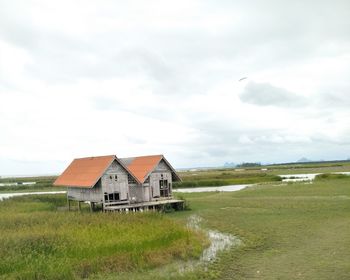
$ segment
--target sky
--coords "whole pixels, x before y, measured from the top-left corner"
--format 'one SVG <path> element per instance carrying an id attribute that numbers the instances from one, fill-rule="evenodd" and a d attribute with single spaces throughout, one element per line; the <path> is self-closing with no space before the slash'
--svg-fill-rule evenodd
<path id="1" fill-rule="evenodd" d="M 121 157 L 155 154 L 164 154 L 174 167 L 222 166 L 226 162 L 253 162 L 272 163 L 296 161 L 303 157 L 314 160 L 348 159 L 350 155 L 350 3 L 346 0 L 323 1 L 239 0 L 223 1 L 193 0 L 103 1 L 83 0 L 38 1 L 26 0 L 0 1 L 0 175 L 13 174 L 54 174 L 62 172 L 73 158 L 114 154 Z"/>

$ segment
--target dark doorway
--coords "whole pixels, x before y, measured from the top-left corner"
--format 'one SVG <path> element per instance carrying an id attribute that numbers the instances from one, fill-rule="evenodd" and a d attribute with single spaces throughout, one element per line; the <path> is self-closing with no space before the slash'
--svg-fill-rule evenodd
<path id="1" fill-rule="evenodd" d="M 161 180 L 159 181 L 160 191 L 160 197 L 168 197 L 169 195 L 169 187 L 168 180 Z"/>

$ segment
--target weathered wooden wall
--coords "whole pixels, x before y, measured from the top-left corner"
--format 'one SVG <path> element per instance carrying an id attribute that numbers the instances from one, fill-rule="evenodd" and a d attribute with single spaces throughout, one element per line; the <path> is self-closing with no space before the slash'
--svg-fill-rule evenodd
<path id="1" fill-rule="evenodd" d="M 88 201 L 100 203 L 103 201 L 103 197 L 101 184 L 101 180 L 99 180 L 96 185 L 92 188 L 86 188 L 68 187 L 67 194 L 68 199 L 72 200 L 83 201 Z"/>
<path id="2" fill-rule="evenodd" d="M 160 196 L 160 191 L 159 180 L 163 179 L 164 180 L 168 180 L 168 184 L 170 184 L 170 195 L 172 191 L 172 177 L 171 170 L 166 163 L 162 160 L 155 169 L 150 175 L 150 180 L 149 178 L 150 184 L 150 194 L 152 198 L 156 198 Z"/>
<path id="3" fill-rule="evenodd" d="M 120 200 L 128 200 L 129 198 L 128 178 L 128 174 L 126 170 L 116 161 L 115 160 L 105 172 L 101 178 L 102 190 L 102 194 L 107 193 L 119 192 L 120 196 Z M 117 180 L 115 180 L 115 176 L 117 176 Z"/>

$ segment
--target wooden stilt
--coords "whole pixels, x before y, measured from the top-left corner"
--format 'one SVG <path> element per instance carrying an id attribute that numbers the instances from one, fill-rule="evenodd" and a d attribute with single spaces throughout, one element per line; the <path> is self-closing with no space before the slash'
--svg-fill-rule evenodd
<path id="1" fill-rule="evenodd" d="M 93 202 L 90 202 L 90 212 L 93 212 Z"/>
<path id="2" fill-rule="evenodd" d="M 67 200 L 68 204 L 68 211 L 70 211 L 70 200 L 69 199 Z"/>
<path id="3" fill-rule="evenodd" d="M 78 210 L 81 211 L 81 205 L 79 200 L 78 203 Z"/>

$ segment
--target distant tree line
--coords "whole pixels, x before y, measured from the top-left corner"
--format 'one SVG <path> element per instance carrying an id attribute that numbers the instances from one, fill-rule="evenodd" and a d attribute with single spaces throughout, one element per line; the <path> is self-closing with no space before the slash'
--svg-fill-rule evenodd
<path id="1" fill-rule="evenodd" d="M 261 163 L 259 162 L 244 162 L 242 163 L 237 165 L 236 167 L 240 167 L 238 168 L 245 167 L 257 167 L 261 166 Z"/>

